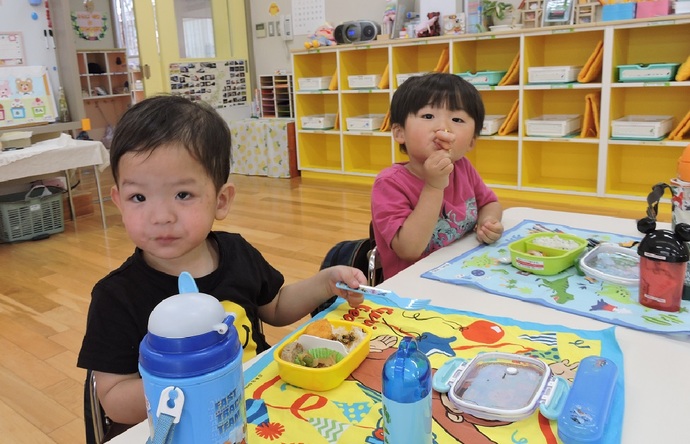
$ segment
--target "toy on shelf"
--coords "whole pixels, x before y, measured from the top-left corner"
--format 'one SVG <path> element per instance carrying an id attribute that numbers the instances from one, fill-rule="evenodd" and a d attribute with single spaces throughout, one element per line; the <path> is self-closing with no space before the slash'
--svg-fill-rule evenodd
<path id="1" fill-rule="evenodd" d="M 396 1 L 387 0 L 387 4 L 383 15 L 382 26 L 382 30 L 381 34 L 384 35 L 390 36 L 392 32 L 395 20 L 396 14 Z"/>
<path id="2" fill-rule="evenodd" d="M 521 12 L 522 23 L 525 28 L 533 28 L 541 26 L 541 17 L 543 10 L 543 0 L 524 0 L 521 4 L 519 8 Z"/>
<path id="3" fill-rule="evenodd" d="M 329 24 L 330 23 L 326 23 L 316 29 L 315 32 L 307 37 L 307 41 L 303 44 L 306 49 L 312 49 L 317 48 L 323 46 L 333 46 L 338 45 L 333 35 L 334 27 Z"/>
<path id="4" fill-rule="evenodd" d="M 415 26 L 415 33 L 416 37 L 425 37 L 440 36 L 440 26 L 439 22 L 440 14 L 439 12 L 429 12 L 427 15 L 427 19 L 421 22 Z"/>

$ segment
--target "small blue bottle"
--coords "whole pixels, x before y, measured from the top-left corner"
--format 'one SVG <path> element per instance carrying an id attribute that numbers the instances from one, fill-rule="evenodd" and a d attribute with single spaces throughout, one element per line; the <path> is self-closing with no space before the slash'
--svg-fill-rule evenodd
<path id="1" fill-rule="evenodd" d="M 401 342 L 397 351 L 389 357 L 383 367 L 382 380 L 384 442 L 388 444 L 412 443 L 419 444 L 432 444 L 432 376 L 430 363 L 425 354 L 418 350 L 418 346 L 416 340 L 410 337 L 404 337 Z"/>

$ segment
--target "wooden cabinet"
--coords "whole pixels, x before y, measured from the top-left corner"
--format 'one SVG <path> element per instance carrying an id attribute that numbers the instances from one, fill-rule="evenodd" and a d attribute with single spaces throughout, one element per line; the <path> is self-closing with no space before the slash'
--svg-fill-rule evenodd
<path id="1" fill-rule="evenodd" d="M 83 50 L 77 51 L 78 64 L 82 98 L 84 103 L 85 114 L 91 121 L 91 129 L 88 134 L 95 140 L 101 140 L 109 127 L 113 128 L 124 112 L 131 106 L 132 96 L 130 92 L 132 85 L 132 78 L 127 62 L 125 49 L 113 49 L 111 50 Z"/>
<path id="2" fill-rule="evenodd" d="M 288 74 L 277 74 L 275 75 L 263 75 L 259 76 L 260 88 L 261 112 L 261 116 L 265 118 L 294 118 L 294 107 L 292 99 L 293 94 L 292 75 Z"/>
<path id="3" fill-rule="evenodd" d="M 647 63 L 683 63 L 690 54 L 690 44 L 678 36 L 690 35 L 690 15 L 641 20 L 602 22 L 588 25 L 553 27 L 424 39 L 384 41 L 292 52 L 292 61 L 295 84 L 294 97 L 296 112 L 298 165 L 304 177 L 335 178 L 370 183 L 379 171 L 393 163 L 405 160 L 388 131 L 353 132 L 346 129 L 346 119 L 356 115 L 387 112 L 400 74 L 428 72 L 434 69 L 443 53 L 448 51 L 450 73 L 508 70 L 516 55 L 520 54 L 519 83 L 507 86 L 476 86 L 483 98 L 487 114 L 507 115 L 515 102 L 519 103 L 518 131 L 504 135 L 481 136 L 477 148 L 467 155 L 485 180 L 499 195 L 557 203 L 571 201 L 594 207 L 637 209 L 655 184 L 676 176 L 676 161 L 690 140 L 617 140 L 610 137 L 612 120 L 633 114 L 672 115 L 676 126 L 690 109 L 690 81 L 618 82 L 617 65 Z M 526 134 L 526 120 L 546 114 L 584 114 L 586 97 L 599 96 L 599 134 L 595 137 L 531 137 Z M 589 83 L 565 83 L 537 84 L 528 82 L 529 67 L 584 66 L 599 42 L 603 43 L 603 74 Z M 348 76 L 383 74 L 388 65 L 388 88 L 353 89 L 348 86 Z M 303 91 L 299 86 L 301 78 L 338 75 L 338 90 Z M 302 116 L 335 113 L 338 117 L 335 129 L 309 130 L 301 128 Z"/>

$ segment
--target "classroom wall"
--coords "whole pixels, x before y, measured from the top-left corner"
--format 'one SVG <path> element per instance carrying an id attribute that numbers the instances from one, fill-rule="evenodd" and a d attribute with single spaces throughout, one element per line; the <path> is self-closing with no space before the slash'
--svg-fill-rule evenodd
<path id="1" fill-rule="evenodd" d="M 292 41 L 283 41 L 281 36 L 257 38 L 255 27 L 256 23 L 264 23 L 280 21 L 280 14 L 292 14 L 292 0 L 251 0 L 251 24 L 248 30 L 252 37 L 255 73 L 258 75 L 271 74 L 278 70 L 284 69 L 291 70 L 290 50 L 297 49 L 304 49 L 307 34 L 295 35 Z M 325 17 L 327 22 L 334 26 L 346 21 L 363 19 L 375 21 L 381 23 L 385 9 L 389 1 L 385 0 L 325 0 Z M 458 11 L 462 11 L 463 0 L 416 0 L 419 9 L 420 1 L 427 4 L 426 7 L 436 2 L 454 2 Z M 277 5 L 277 9 L 271 5 Z"/>

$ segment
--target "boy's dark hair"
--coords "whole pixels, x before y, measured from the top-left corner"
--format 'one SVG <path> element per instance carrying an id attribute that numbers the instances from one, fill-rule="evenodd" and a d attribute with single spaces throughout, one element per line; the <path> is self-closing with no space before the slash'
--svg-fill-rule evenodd
<path id="1" fill-rule="evenodd" d="M 443 73 L 431 73 L 423 75 L 410 77 L 396 90 L 392 98 L 390 111 L 391 125 L 397 124 L 404 128 L 406 118 L 428 105 L 441 106 L 454 111 L 462 110 L 468 113 L 475 123 L 475 136 L 479 136 L 484 121 L 485 111 L 481 96 L 474 86 L 460 77 L 453 74 Z M 406 147 L 401 143 L 400 150 L 406 154 Z"/>
<path id="2" fill-rule="evenodd" d="M 118 184 L 119 168 L 119 160 L 125 154 L 130 152 L 148 154 L 162 145 L 180 145 L 187 149 L 190 155 L 200 162 L 218 190 L 228 181 L 231 161 L 230 142 L 230 132 L 227 124 L 219 114 L 209 105 L 204 102 L 193 102 L 181 96 L 165 95 L 157 95 L 146 99 L 127 110 L 117 124 L 110 149 L 110 162 L 115 183 Z"/>

